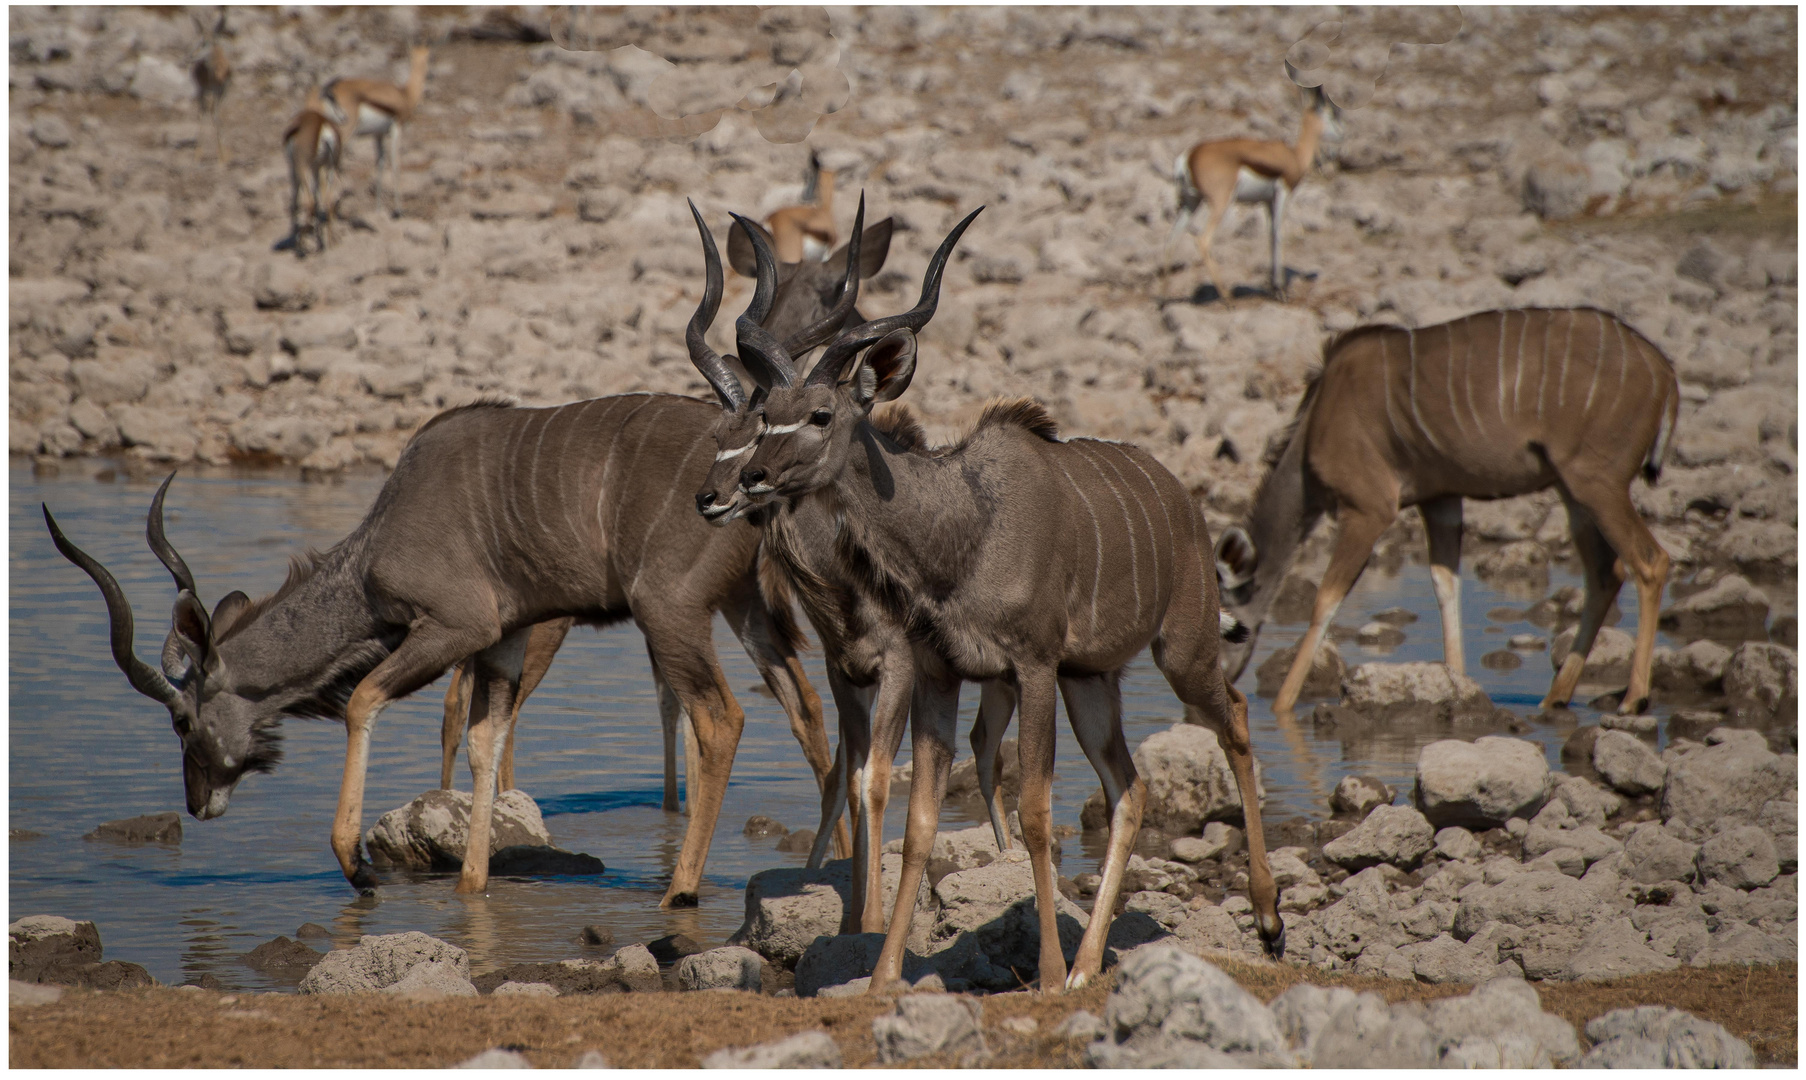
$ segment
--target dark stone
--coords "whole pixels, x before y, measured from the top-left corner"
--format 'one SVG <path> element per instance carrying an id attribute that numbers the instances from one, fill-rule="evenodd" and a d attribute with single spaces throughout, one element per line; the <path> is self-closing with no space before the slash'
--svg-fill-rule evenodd
<path id="1" fill-rule="evenodd" d="M 609 946 L 615 941 L 615 935 L 613 931 L 604 927 L 594 925 L 584 926 L 578 937 L 579 943 L 589 946 Z"/>
<path id="2" fill-rule="evenodd" d="M 52 921 L 28 918 L 14 922 L 9 944 L 9 969 L 11 978 L 29 982 L 64 982 L 68 980 L 48 977 L 50 972 L 95 964 L 101 960 L 103 951 L 97 928 L 92 921 L 56 922 L 53 928 L 42 928 L 42 923 Z"/>
<path id="3" fill-rule="evenodd" d="M 216 976 L 210 972 L 204 972 L 190 984 L 207 990 L 218 991 L 225 991 L 228 987 Z"/>
<path id="4" fill-rule="evenodd" d="M 1513 623 L 1526 620 L 1526 612 L 1521 609 L 1510 607 L 1496 607 L 1486 612 L 1486 617 L 1489 621 L 1501 623 Z"/>
<path id="5" fill-rule="evenodd" d="M 66 965 L 52 968 L 44 972 L 39 982 L 104 990 L 109 990 L 158 985 L 155 979 L 140 965 L 115 960 L 98 963 Z"/>
<path id="6" fill-rule="evenodd" d="M 743 835 L 749 838 L 775 836 L 784 836 L 789 832 L 788 828 L 774 819 L 763 815 L 754 815 L 748 819 L 743 829 Z"/>
<path id="7" fill-rule="evenodd" d="M 1514 652 L 1508 649 L 1503 649 L 1486 653 L 1481 658 L 1481 665 L 1489 670 L 1500 671 L 1507 671 L 1514 670 L 1522 666 L 1522 659 Z"/>
<path id="8" fill-rule="evenodd" d="M 1771 642 L 1782 645 L 1791 649 L 1797 649 L 1797 617 L 1792 615 L 1783 615 L 1775 619 L 1769 628 L 1768 635 Z"/>
<path id="9" fill-rule="evenodd" d="M 35 840 L 43 838 L 44 834 L 30 830 L 17 828 L 9 829 L 9 840 L 14 842 Z"/>
<path id="10" fill-rule="evenodd" d="M 1592 758 L 1593 745 L 1601 730 L 1597 725 L 1587 725 L 1578 728 L 1572 732 L 1564 743 L 1561 754 L 1564 761 L 1580 761 L 1590 763 Z"/>
<path id="11" fill-rule="evenodd" d="M 777 850 L 788 853 L 808 853 L 815 842 L 816 832 L 810 829 L 800 829 L 789 833 L 780 840 L 776 846 Z"/>
<path id="12" fill-rule="evenodd" d="M 243 962 L 252 969 L 279 974 L 300 974 L 311 968 L 325 955 L 302 943 L 280 935 L 271 941 L 259 945 L 243 957 Z"/>
<path id="13" fill-rule="evenodd" d="M 301 925 L 295 932 L 296 938 L 329 938 L 333 935 L 327 928 L 312 922 L 308 922 Z"/>
<path id="14" fill-rule="evenodd" d="M 686 956 L 695 955 L 706 951 L 704 947 L 686 935 L 678 933 L 655 939 L 647 944 L 647 948 L 661 965 L 672 964 Z"/>
<path id="15" fill-rule="evenodd" d="M 1409 625 L 1418 621 L 1418 616 L 1413 612 L 1403 607 L 1394 607 L 1375 613 L 1372 617 L 1372 621 L 1398 626 Z"/>
<path id="16" fill-rule="evenodd" d="M 129 844 L 155 843 L 166 844 L 179 844 L 182 839 L 182 828 L 180 816 L 173 812 L 164 812 L 104 823 L 83 838 L 90 840 L 103 840 L 111 842 Z"/>
<path id="17" fill-rule="evenodd" d="M 617 966 L 603 961 L 576 960 L 553 963 L 521 963 L 472 977 L 471 981 L 480 994 L 489 994 L 505 982 L 544 983 L 553 986 L 562 995 L 623 993 L 632 990 Z"/>
<path id="18" fill-rule="evenodd" d="M 1678 710 L 1668 720 L 1668 736 L 1670 740 L 1680 738 L 1703 741 L 1705 735 L 1715 728 L 1727 725 L 1727 716 L 1723 713 L 1707 710 Z"/>
<path id="19" fill-rule="evenodd" d="M 495 875 L 547 876 L 582 876 L 603 874 L 606 868 L 601 860 L 586 854 L 570 852 L 554 847 L 539 845 L 512 845 L 495 852 L 490 859 L 490 874 Z"/>

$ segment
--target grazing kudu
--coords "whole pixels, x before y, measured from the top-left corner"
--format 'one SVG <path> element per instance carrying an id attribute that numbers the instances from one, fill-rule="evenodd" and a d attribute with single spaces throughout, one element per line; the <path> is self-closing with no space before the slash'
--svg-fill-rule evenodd
<path id="1" fill-rule="evenodd" d="M 194 61 L 191 67 L 191 75 L 195 86 L 198 112 L 203 123 L 210 119 L 216 143 L 216 154 L 220 164 L 224 164 L 222 120 L 220 109 L 233 74 L 232 68 L 220 39 L 226 28 L 226 8 L 221 6 L 216 24 L 210 31 L 198 16 L 190 15 L 201 35 L 205 54 Z M 202 140 L 197 132 L 196 157 L 202 155 Z"/>
<path id="2" fill-rule="evenodd" d="M 1638 473 L 1655 482 L 1672 440 L 1680 393 L 1672 366 L 1656 346 L 1615 316 L 1592 308 L 1485 311 L 1420 330 L 1369 325 L 1333 338 L 1259 489 L 1246 525 L 1225 530 L 1216 550 L 1222 589 L 1239 618 L 1258 629 L 1301 540 L 1326 510 L 1335 514 L 1338 531 L 1330 562 L 1318 589 L 1310 624 L 1273 706 L 1278 714 L 1291 712 L 1328 624 L 1365 566 L 1375 542 L 1403 507 L 1419 506 L 1425 523 L 1433 583 L 1441 611 L 1445 664 L 1464 673 L 1458 581 L 1463 498 L 1496 499 L 1557 487 L 1567 509 L 1573 541 L 1586 569 L 1586 599 L 1574 644 L 1543 702 L 1544 709 L 1568 703 L 1600 625 L 1626 576 L 1635 576 L 1639 599 L 1638 628 L 1629 687 L 1619 712 L 1634 713 L 1646 706 L 1660 599 L 1670 560 L 1642 521 L 1629 497 L 1628 486 Z M 1238 675 L 1253 645 L 1235 655 L 1230 677 Z"/>
<path id="3" fill-rule="evenodd" d="M 838 304 L 850 259 L 859 276 L 871 277 L 883 269 L 892 233 L 892 222 L 888 218 L 861 232 L 824 262 L 788 264 L 779 269 L 775 289 L 763 315 L 754 321 L 800 353 L 816 346 L 838 331 L 848 318 L 863 322 L 854 306 L 857 291 L 846 293 L 846 303 Z M 572 624 L 568 619 L 536 626 L 528 643 L 521 691 L 515 702 L 515 714 L 545 674 Z M 454 670 L 443 713 L 441 786 L 449 789 L 468 710 L 462 665 Z M 663 807 L 670 812 L 678 809 L 675 750 L 678 719 L 674 698 L 661 686 L 661 706 L 665 720 L 665 771 Z M 833 841 L 838 856 L 850 853 L 847 828 L 829 820 L 818 833 L 819 845 Z M 739 249 L 745 249 L 744 275 L 756 277 L 754 259 L 742 228 L 731 228 L 728 247 L 731 260 Z M 512 785 L 514 745 L 512 733 L 501 760 L 500 777 L 504 791 Z M 685 758 L 692 792 L 696 787 L 696 748 L 692 738 L 687 738 Z M 768 590 L 787 590 L 782 574 L 761 576 Z M 719 275 L 719 256 L 711 236 L 707 239 L 705 255 Z M 720 304 L 718 293 L 710 304 Z"/>
<path id="4" fill-rule="evenodd" d="M 780 261 L 789 263 L 825 261 L 833 249 L 837 234 L 833 216 L 834 172 L 823 172 L 818 156 L 812 150 L 803 194 L 804 204 L 782 208 L 769 215 L 766 220 Z"/>
<path id="5" fill-rule="evenodd" d="M 302 236 L 313 235 L 317 250 L 323 251 L 330 242 L 344 135 L 338 124 L 327 115 L 318 87 L 310 87 L 302 109 L 290 122 L 283 135 L 283 149 L 291 186 L 289 206 L 292 238 L 297 254 L 302 254 Z M 308 193 L 309 208 L 304 220 L 301 213 L 301 193 L 304 188 Z"/>
<path id="6" fill-rule="evenodd" d="M 558 618 L 600 626 L 630 618 L 645 634 L 655 676 L 694 725 L 699 763 L 686 838 L 662 906 L 693 905 L 744 719 L 711 646 L 711 615 L 721 610 L 787 711 L 820 785 L 828 786 L 832 763 L 818 700 L 794 654 L 799 631 L 763 600 L 755 566 L 760 534 L 750 525 L 711 530 L 678 495 L 703 482 L 715 411 L 706 401 L 661 394 L 629 394 L 532 410 L 488 401 L 441 413 L 416 432 L 365 518 L 348 537 L 323 553 L 302 557 L 276 594 L 255 603 L 234 592 L 207 617 L 187 571 L 162 538 L 160 495 L 149 518 L 153 548 L 176 576 L 180 591 L 161 673 L 138 661 L 131 648 L 132 618 L 125 598 L 104 568 L 68 543 L 45 510 L 58 549 L 96 580 L 109 606 L 114 656 L 135 688 L 168 706 L 183 745 L 189 811 L 203 820 L 224 814 L 232 789 L 247 771 L 269 771 L 278 760 L 277 727 L 284 716 L 320 716 L 344 721 L 349 744 L 331 845 L 348 880 L 365 891 L 376 884 L 359 844 L 364 783 L 374 721 L 383 708 L 471 657 L 470 755 L 474 798 L 460 893 L 485 889 L 497 766 L 519 692 L 529 631 Z"/>
<path id="7" fill-rule="evenodd" d="M 375 164 L 373 174 L 374 196 L 380 210 L 382 186 L 381 175 L 384 162 L 388 161 L 391 169 L 390 210 L 392 217 L 399 217 L 398 200 L 402 125 L 410 120 L 423 95 L 429 54 L 428 45 L 413 45 L 410 50 L 409 76 L 405 88 L 374 79 L 336 79 L 326 84 L 325 97 L 336 121 L 349 127 L 354 136 L 372 136 L 375 147 Z"/>
<path id="8" fill-rule="evenodd" d="M 1341 111 L 1318 86 L 1306 90 L 1308 102 L 1294 145 L 1274 140 L 1235 139 L 1201 142 L 1174 160 L 1173 179 L 1178 189 L 1178 214 L 1160 263 L 1160 274 L 1164 275 L 1172 242 L 1187 228 L 1200 201 L 1209 205 L 1207 221 L 1196 242 L 1207 274 L 1222 300 L 1231 299 L 1210 249 L 1214 235 L 1234 203 L 1260 203 L 1268 209 L 1271 263 L 1270 282 L 1275 297 L 1283 298 L 1287 287 L 1282 255 L 1282 231 L 1286 202 L 1311 169 L 1321 140 L 1341 137 Z"/>
<path id="9" fill-rule="evenodd" d="M 906 626 L 891 609 L 864 596 L 836 551 L 836 527 L 819 503 L 771 504 L 753 515 L 763 528 L 765 554 L 783 567 L 820 639 L 840 726 L 840 765 L 833 790 L 825 792 L 815 860 L 829 826 L 853 796 L 854 871 L 851 901 L 843 908 L 843 932 L 881 932 L 884 928 L 880 856 L 890 770 L 907 718 L 915 665 Z M 704 299 L 692 321 L 689 342 L 693 362 L 716 389 L 724 408 L 716 430 L 717 460 L 697 498 L 698 510 L 712 522 L 723 525 L 748 513 L 752 503 L 738 487 L 742 462 L 765 432 L 761 402 L 775 384 L 794 384 L 796 376 L 787 359 L 825 342 L 838 327 L 813 336 L 785 341 L 778 352 L 742 349 L 757 390 L 750 401 L 703 339 L 719 304 L 721 275 L 713 238 L 697 216 L 708 273 Z M 757 313 L 780 305 L 785 287 L 817 265 L 843 267 L 834 310 L 853 312 L 860 278 L 875 271 L 879 262 L 864 257 L 861 246 L 879 232 L 888 243 L 888 221 L 865 231 L 862 198 L 848 248 L 828 264 L 803 264 L 800 273 L 784 275 L 785 264 L 776 264 L 763 229 L 741 217 L 730 234 L 730 257 L 737 239 L 754 249 L 755 298 L 739 326 L 741 339 L 758 334 Z M 1000 851 L 1011 847 L 1001 796 L 998 748 L 1015 704 L 1008 685 L 987 681 L 972 738 L 981 789 Z M 902 448 L 922 445 L 921 429 L 901 405 L 872 419 L 874 435 Z M 784 366 L 774 369 L 767 358 L 782 354 Z"/>
<path id="10" fill-rule="evenodd" d="M 1061 441 L 1047 412 L 1028 399 L 992 403 L 960 444 L 935 455 L 879 438 L 868 418 L 874 404 L 900 396 L 915 368 L 915 335 L 934 313 L 945 261 L 976 211 L 957 226 L 934 253 L 915 309 L 843 330 L 802 380 L 780 344 L 742 327 L 742 361 L 772 377 L 763 408 L 764 433 L 742 470 L 740 487 L 756 504 L 814 505 L 834 529 L 833 548 L 866 601 L 884 606 L 909 629 L 917 667 L 910 708 L 914 767 L 897 904 L 871 985 L 874 993 L 900 976 L 903 951 L 945 791 L 961 680 L 1009 680 L 1017 697 L 1022 784 L 1018 807 L 1034 875 L 1040 934 L 1040 978 L 1043 989 L 1081 986 L 1099 971 L 1108 927 L 1147 794 L 1123 739 L 1119 683 L 1124 667 L 1147 646 L 1192 719 L 1215 730 L 1237 778 L 1247 825 L 1252 900 L 1261 937 L 1277 950 L 1284 934 L 1261 826 L 1244 698 L 1228 683 L 1218 664 L 1220 617 L 1207 531 L 1184 486 L 1147 453 L 1126 445 L 1086 439 Z M 1057 894 L 1050 847 L 1055 693 L 1063 693 L 1074 732 L 1104 786 L 1112 826 L 1094 911 L 1068 980 L 1053 909 Z"/>

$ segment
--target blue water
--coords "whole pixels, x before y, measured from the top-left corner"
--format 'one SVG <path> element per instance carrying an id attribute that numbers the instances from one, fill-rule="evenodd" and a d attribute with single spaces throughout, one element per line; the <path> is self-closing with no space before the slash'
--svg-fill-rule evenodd
<path id="1" fill-rule="evenodd" d="M 644 644 L 633 627 L 575 631 L 521 716 L 516 784 L 537 798 L 558 844 L 603 858 L 609 872 L 591 880 L 494 881 L 487 897 L 455 897 L 450 876 L 389 881 L 374 899 L 355 897 L 327 846 L 345 745 L 342 726 L 312 720 L 285 723 L 285 759 L 273 775 L 247 777 L 224 817 L 204 823 L 185 817 L 181 845 L 126 847 L 81 839 L 100 822 L 184 807 L 179 752 L 165 709 L 132 691 L 109 657 L 105 608 L 88 578 L 54 552 L 38 506 L 48 501 L 68 537 L 110 567 L 135 605 L 139 654 L 154 663 L 174 594 L 168 575 L 145 546 L 142 524 L 158 478 L 101 480 L 106 462 L 73 462 L 47 477 L 16 461 L 10 469 L 10 826 L 43 835 L 10 843 L 10 918 L 46 912 L 98 923 L 108 958 L 138 962 L 167 984 L 191 981 L 205 972 L 244 989 L 287 988 L 238 961 L 254 945 L 311 921 L 327 926 L 341 944 L 363 934 L 422 930 L 468 949 L 475 969 L 585 955 L 574 938 L 585 924 L 605 924 L 622 944 L 678 932 L 717 944 L 740 925 L 744 882 L 757 870 L 805 861 L 740 833 L 748 816 L 765 813 L 794 828 L 815 827 L 819 796 L 786 721 L 733 637 L 717 619 L 716 648 L 748 718 L 697 909 L 665 913 L 657 905 L 679 851 L 686 818 L 661 810 L 662 744 Z M 289 474 L 189 470 L 170 489 L 167 526 L 210 604 L 234 588 L 262 596 L 282 582 L 290 552 L 337 541 L 360 519 L 382 482 L 371 474 L 309 484 Z M 1405 725 L 1347 740 L 1303 729 L 1289 742 L 1259 698 L 1252 719 L 1273 821 L 1322 814 L 1323 798 L 1339 776 L 1358 771 L 1408 785 L 1419 747 L 1442 734 Z M 373 739 L 364 824 L 437 785 L 442 681 L 384 712 Z M 1402 606 L 1420 614 L 1402 646 L 1384 654 L 1342 645 L 1347 661 L 1441 659 L 1440 631 L 1427 572 L 1408 563 L 1399 573 L 1371 569 L 1345 602 L 1339 620 L 1353 627 L 1381 609 Z M 1527 653 L 1522 668 L 1502 673 L 1481 668 L 1478 658 L 1527 626 L 1488 623 L 1490 608 L 1528 605 L 1464 578 L 1465 638 L 1470 672 L 1499 703 L 1521 713 L 1534 710 L 1551 677 L 1546 654 Z M 1181 709 L 1151 662 L 1141 659 L 1124 682 L 1125 731 L 1131 747 L 1177 720 Z M 1056 823 L 1073 824 L 1097 780 L 1062 723 L 1054 796 Z M 1268 625 L 1241 685 L 1252 694 L 1254 667 L 1303 629 Z M 1553 762 L 1572 724 L 1531 724 Z M 827 696 L 818 652 L 804 657 L 811 680 Z M 947 826 L 978 823 L 959 807 L 948 806 Z M 1624 625 L 1635 624 L 1635 596 L 1625 591 Z M 889 836 L 900 836 L 902 813 L 892 808 Z M 1550 588 L 1576 581 L 1557 569 Z M 968 691 L 963 702 L 969 719 L 978 696 Z M 462 760 L 456 785 L 470 787 Z"/>

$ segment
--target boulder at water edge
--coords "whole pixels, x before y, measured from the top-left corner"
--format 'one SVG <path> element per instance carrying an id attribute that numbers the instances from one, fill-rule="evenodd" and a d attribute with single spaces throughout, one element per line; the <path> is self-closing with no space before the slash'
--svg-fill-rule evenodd
<path id="1" fill-rule="evenodd" d="M 1439 717 L 1491 712 L 1491 704 L 1484 691 L 1471 678 L 1453 673 L 1445 664 L 1429 662 L 1406 663 L 1367 663 L 1353 668 L 1344 680 L 1342 705 L 1369 713 L 1402 714 L 1433 713 Z"/>
<path id="2" fill-rule="evenodd" d="M 1142 825 L 1177 834 L 1197 834 L 1208 821 L 1240 821 L 1243 815 L 1242 799 L 1227 758 L 1211 729 L 1181 721 L 1167 730 L 1150 735 L 1132 754 L 1136 770 L 1146 783 L 1148 794 Z M 1254 765 L 1257 794 L 1264 800 L 1258 761 Z"/>
<path id="3" fill-rule="evenodd" d="M 57 916 L 40 915 L 21 918 L 9 926 L 11 979 L 34 983 L 47 983 L 105 989 L 155 985 L 155 979 L 140 965 L 119 961 L 103 961 L 101 944 L 97 929 L 92 922 L 71 920 Z"/>
<path id="4" fill-rule="evenodd" d="M 1451 824 L 1485 830 L 1502 824 L 1513 817 L 1529 817 L 1542 807 L 1550 791 L 1550 772 L 1541 746 L 1525 740 L 1487 735 L 1470 743 L 1457 740 L 1442 740 L 1430 743 L 1420 751 L 1416 773 L 1415 803 L 1432 825 L 1440 828 Z"/>
<path id="5" fill-rule="evenodd" d="M 364 935 L 355 948 L 332 951 L 314 967 L 301 982 L 298 990 L 304 994 L 343 994 L 381 991 L 402 982 L 414 968 L 424 965 L 448 965 L 451 974 L 468 983 L 469 963 L 464 950 L 417 931 L 390 935 Z"/>
<path id="6" fill-rule="evenodd" d="M 450 871 L 462 868 L 468 836 L 472 796 L 467 792 L 436 789 L 426 792 L 404 806 L 384 814 L 364 838 L 372 863 L 379 869 L 391 867 L 419 871 Z M 549 846 L 553 843 L 535 802 L 523 791 L 511 790 L 500 793 L 494 802 L 489 849 L 495 853 L 516 845 Z"/>

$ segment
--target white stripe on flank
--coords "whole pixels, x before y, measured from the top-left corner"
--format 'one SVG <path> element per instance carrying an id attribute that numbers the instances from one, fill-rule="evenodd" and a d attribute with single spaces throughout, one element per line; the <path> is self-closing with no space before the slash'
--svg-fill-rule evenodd
<path id="1" fill-rule="evenodd" d="M 1574 312 L 1568 312 L 1567 327 L 1564 338 L 1564 357 L 1560 374 L 1558 378 L 1558 411 L 1565 405 L 1565 387 L 1567 370 L 1571 359 L 1572 341 L 1572 334 L 1576 320 Z"/>
<path id="2" fill-rule="evenodd" d="M 1407 328 L 1410 357 L 1410 394 L 1413 417 L 1417 427 L 1431 446 L 1439 454 L 1445 454 L 1421 418 L 1415 393 L 1416 369 L 1415 339 L 1414 330 Z"/>
<path id="3" fill-rule="evenodd" d="M 1621 400 L 1628 367 L 1628 353 L 1631 347 L 1626 341 L 1624 334 L 1624 325 L 1621 320 L 1613 319 L 1615 333 L 1619 344 L 1620 378 L 1614 400 Z"/>
<path id="4" fill-rule="evenodd" d="M 726 451 L 721 451 L 716 454 L 714 460 L 718 462 L 728 460 L 742 455 L 753 449 L 759 443 L 759 439 L 756 435 L 752 440 L 737 449 Z"/>
<path id="5" fill-rule="evenodd" d="M 1168 531 L 1169 539 L 1168 556 L 1170 564 L 1179 549 L 1179 543 L 1173 528 L 1171 516 L 1164 499 L 1160 497 L 1158 484 L 1141 463 L 1131 454 L 1124 453 L 1128 459 L 1148 481 L 1153 492 L 1156 504 L 1160 506 Z M 1159 549 L 1156 545 L 1156 568 L 1158 568 Z M 1169 582 L 1173 579 L 1173 572 L 1169 565 Z M 1158 589 L 1158 580 L 1156 576 L 1156 586 Z"/>
<path id="6" fill-rule="evenodd" d="M 1539 380 L 1537 392 L 1537 417 L 1540 422 L 1543 418 L 1543 411 L 1544 389 L 1546 382 L 1547 370 L 1550 362 L 1549 349 L 1549 330 L 1552 318 L 1548 311 L 1544 311 L 1544 330 L 1539 372 Z"/>
<path id="7" fill-rule="evenodd" d="M 1088 499 L 1083 490 L 1057 460 L 1053 462 L 1060 470 L 1070 486 L 1079 496 L 1093 525 L 1094 535 L 1094 580 L 1090 608 L 1090 628 L 1093 633 L 1096 629 L 1098 588 L 1101 578 L 1102 539 L 1097 516 L 1092 509 Z"/>
<path id="8" fill-rule="evenodd" d="M 1503 407 L 1503 401 L 1505 390 L 1505 381 L 1503 369 L 1503 346 L 1507 321 L 1509 312 L 1501 312 L 1498 329 L 1498 346 L 1496 362 L 1498 384 L 1497 391 L 1497 408 L 1502 431 L 1505 426 L 1505 417 Z"/>
<path id="9" fill-rule="evenodd" d="M 1524 345 L 1530 322 L 1529 312 L 1523 312 L 1524 318 L 1521 324 L 1516 354 L 1513 394 L 1513 420 L 1521 418 L 1521 390 L 1523 355 Z"/>
<path id="10" fill-rule="evenodd" d="M 1445 352 L 1445 383 L 1450 412 L 1450 418 L 1457 430 L 1458 438 L 1465 441 L 1471 438 L 1466 432 L 1464 424 L 1460 421 L 1458 406 L 1453 394 L 1453 377 L 1455 369 L 1453 354 L 1453 330 L 1454 322 L 1445 324 L 1448 342 Z"/>
<path id="11" fill-rule="evenodd" d="M 1152 526 L 1151 520 L 1140 497 L 1135 492 L 1127 477 L 1110 458 L 1099 450 L 1095 452 L 1110 466 L 1111 472 L 1121 479 L 1129 495 L 1137 504 L 1137 508 L 1149 532 L 1151 562 L 1150 569 L 1152 580 L 1151 584 L 1155 595 L 1153 603 L 1157 607 L 1158 599 L 1158 552 Z M 1140 615 L 1140 600 L 1138 574 L 1138 569 L 1134 571 L 1136 577 L 1135 588 L 1137 599 L 1137 615 Z M 1134 547 L 1134 537 L 1132 520 L 1126 520 L 1130 533 L 1133 555 Z"/>
<path id="12" fill-rule="evenodd" d="M 1135 612 L 1138 617 L 1141 610 L 1141 600 L 1139 591 L 1137 550 L 1132 526 L 1129 521 L 1126 504 L 1117 488 L 1090 457 L 1081 453 L 1081 455 L 1105 483 L 1118 503 L 1121 511 L 1121 519 L 1129 538 L 1131 565 L 1131 581 L 1136 605 Z"/>
<path id="13" fill-rule="evenodd" d="M 1605 333 L 1605 325 L 1603 313 L 1595 312 L 1597 318 L 1599 322 L 1599 333 L 1598 346 L 1596 352 L 1595 367 L 1586 400 L 1583 405 L 1582 416 L 1586 417 L 1597 387 L 1599 372 L 1604 356 L 1603 350 Z"/>

